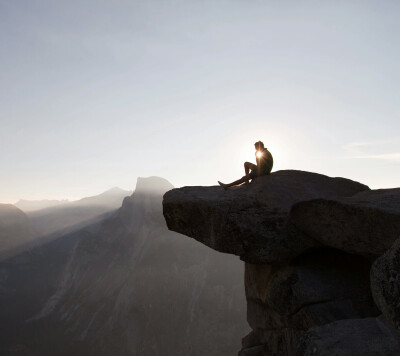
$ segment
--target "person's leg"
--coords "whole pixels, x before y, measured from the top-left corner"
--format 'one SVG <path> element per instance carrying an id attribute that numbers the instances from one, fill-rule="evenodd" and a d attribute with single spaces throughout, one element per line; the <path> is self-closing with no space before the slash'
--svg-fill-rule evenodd
<path id="1" fill-rule="evenodd" d="M 247 182 L 252 178 L 248 175 L 246 175 L 244 176 L 240 179 L 228 184 L 227 183 L 227 187 L 230 187 L 242 184 L 243 183 Z"/>
<path id="2" fill-rule="evenodd" d="M 257 168 L 258 167 L 254 164 L 249 162 L 245 162 L 244 164 L 245 176 L 248 176 L 250 174 L 250 170 L 253 171 L 255 171 Z M 248 180 L 243 183 L 248 184 L 249 184 L 249 183 L 250 178 L 249 180 Z"/>
<path id="3" fill-rule="evenodd" d="M 243 183 L 249 183 L 249 181 L 255 177 L 253 172 L 257 172 L 257 165 L 254 164 L 249 162 L 245 162 L 244 165 L 245 173 L 247 174 L 241 178 L 240 179 L 228 184 L 224 184 L 219 181 L 217 182 L 225 189 L 226 189 L 233 186 L 239 185 Z"/>
<path id="4" fill-rule="evenodd" d="M 245 175 L 247 176 L 249 174 L 250 170 L 254 170 L 258 168 L 257 167 L 255 164 L 249 162 L 245 162 L 244 165 Z"/>
<path id="5" fill-rule="evenodd" d="M 233 186 L 240 185 L 240 184 L 248 182 L 251 179 L 250 175 L 245 175 L 247 176 L 244 176 L 240 179 L 228 184 L 221 183 L 219 180 L 218 182 L 224 189 L 226 189 Z"/>

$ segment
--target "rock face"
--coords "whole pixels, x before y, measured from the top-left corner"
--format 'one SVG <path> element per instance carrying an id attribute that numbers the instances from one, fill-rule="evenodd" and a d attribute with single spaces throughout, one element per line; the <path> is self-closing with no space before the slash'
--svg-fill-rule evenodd
<path id="1" fill-rule="evenodd" d="M 299 340 L 302 334 L 312 327 L 327 324 L 337 320 L 369 317 L 380 314 L 372 300 L 369 285 L 369 262 L 362 257 L 354 256 L 331 249 L 317 249 L 299 257 L 284 267 L 278 267 L 267 265 L 246 263 L 245 271 L 245 284 L 248 307 L 247 318 L 256 340 L 264 345 L 264 351 L 269 355 L 293 355 L 297 349 Z"/>
<path id="2" fill-rule="evenodd" d="M 394 310 L 398 310 L 400 264 L 396 247 L 375 263 L 372 273 L 372 288 L 374 300 L 371 293 L 370 270 L 372 261 L 390 247 L 400 233 L 400 189 L 370 191 L 365 185 L 342 178 L 331 178 L 313 173 L 294 171 L 280 171 L 267 176 L 258 178 L 250 184 L 225 191 L 218 187 L 186 187 L 169 191 L 164 196 L 163 206 L 165 218 L 170 229 L 187 235 L 218 251 L 235 254 L 245 261 L 245 287 L 247 302 L 247 319 L 252 330 L 242 341 L 242 349 L 238 355 L 298 356 L 363 355 L 399 355 L 398 337 L 395 331 L 383 317 L 378 317 L 381 312 L 397 327 L 396 321 L 398 316 Z"/>
<path id="3" fill-rule="evenodd" d="M 307 250 L 320 244 L 304 235 L 291 231 L 291 227 L 288 223 L 290 209 L 295 203 L 306 200 L 321 198 L 334 198 L 351 196 L 362 191 L 369 190 L 367 186 L 353 181 L 341 178 L 331 178 L 313 173 L 298 171 L 279 171 L 270 175 L 261 177 L 249 185 L 225 191 L 218 187 L 186 187 L 169 191 L 164 197 L 164 215 L 169 229 L 176 231 L 191 237 L 218 251 L 238 255 L 245 261 L 251 263 L 283 264 Z"/>
<path id="4" fill-rule="evenodd" d="M 396 356 L 400 355 L 400 345 L 398 336 L 384 318 L 381 317 L 377 318 L 373 318 L 342 320 L 325 325 L 311 328 L 304 336 L 301 341 L 297 351 L 293 356 L 374 356 L 379 355 L 392 356 Z"/>
<path id="5" fill-rule="evenodd" d="M 302 232 L 323 244 L 337 248 L 350 253 L 363 255 L 369 257 L 376 257 L 384 253 L 400 235 L 400 189 L 380 189 L 382 190 L 365 191 L 350 197 L 333 200 L 321 199 L 303 202 L 294 205 L 291 211 L 291 223 Z"/>
<path id="6" fill-rule="evenodd" d="M 371 290 L 376 304 L 390 323 L 400 332 L 400 238 L 395 241 L 395 242 L 391 248 L 382 256 L 375 261 L 371 270 Z"/>

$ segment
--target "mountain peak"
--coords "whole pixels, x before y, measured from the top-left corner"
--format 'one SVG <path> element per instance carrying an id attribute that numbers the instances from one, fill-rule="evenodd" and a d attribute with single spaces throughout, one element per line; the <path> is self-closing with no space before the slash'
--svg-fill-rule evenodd
<path id="1" fill-rule="evenodd" d="M 173 186 L 170 182 L 163 178 L 155 176 L 150 176 L 152 177 L 138 177 L 135 192 L 146 193 L 151 193 L 162 194 L 169 190 L 173 189 L 174 187 Z"/>

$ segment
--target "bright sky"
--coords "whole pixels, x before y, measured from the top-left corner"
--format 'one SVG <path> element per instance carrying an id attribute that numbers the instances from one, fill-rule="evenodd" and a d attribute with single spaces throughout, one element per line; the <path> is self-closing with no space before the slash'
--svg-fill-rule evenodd
<path id="1" fill-rule="evenodd" d="M 0 202 L 14 202 L 19 199 L 66 198 L 71 199 L 97 194 L 113 186 L 134 189 L 137 176 L 162 176 L 176 186 L 191 185 L 215 185 L 218 179 L 227 182 L 243 176 L 243 161 L 254 161 L 254 141 L 262 140 L 275 158 L 275 169 L 299 169 L 355 179 L 375 188 L 400 186 L 400 128 L 399 109 L 400 87 L 400 1 L 361 1 L 173 0 L 169 1 L 101 0 L 92 1 L 50 0 L 0 0 Z"/>

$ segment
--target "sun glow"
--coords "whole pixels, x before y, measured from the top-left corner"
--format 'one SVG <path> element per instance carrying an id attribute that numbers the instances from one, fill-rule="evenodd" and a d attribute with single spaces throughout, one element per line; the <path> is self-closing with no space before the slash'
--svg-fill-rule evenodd
<path id="1" fill-rule="evenodd" d="M 256 156 L 259 158 L 262 156 L 262 152 L 258 151 L 257 150 Z"/>
<path id="2" fill-rule="evenodd" d="M 254 143 L 260 140 L 264 143 L 265 148 L 272 154 L 274 161 L 272 172 L 284 169 L 301 169 L 309 165 L 309 160 L 313 153 L 309 140 L 304 137 L 296 128 L 281 124 L 277 122 L 263 121 L 259 120 L 256 124 L 245 124 L 238 129 L 232 132 L 221 140 L 217 149 L 215 164 L 216 175 L 220 177 L 225 177 L 226 181 L 234 181 L 243 174 L 243 162 L 249 162 L 255 164 L 260 158 L 256 155 L 258 150 L 255 150 Z M 224 161 L 224 166 L 219 163 Z M 304 157 L 308 157 L 307 161 Z"/>

